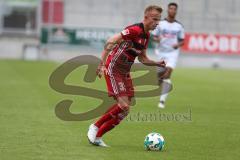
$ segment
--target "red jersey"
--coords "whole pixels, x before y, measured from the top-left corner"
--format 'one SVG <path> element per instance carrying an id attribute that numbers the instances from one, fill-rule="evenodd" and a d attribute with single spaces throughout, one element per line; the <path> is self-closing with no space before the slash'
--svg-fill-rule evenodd
<path id="1" fill-rule="evenodd" d="M 143 23 L 139 23 L 126 27 L 121 33 L 122 37 L 124 40 L 121 44 L 117 45 L 111 52 L 108 57 L 106 63 L 106 67 L 107 67 L 110 74 L 129 74 L 131 67 L 134 62 L 135 58 L 141 54 L 144 49 L 147 49 L 148 44 L 150 35 L 150 33 L 145 33 Z"/>

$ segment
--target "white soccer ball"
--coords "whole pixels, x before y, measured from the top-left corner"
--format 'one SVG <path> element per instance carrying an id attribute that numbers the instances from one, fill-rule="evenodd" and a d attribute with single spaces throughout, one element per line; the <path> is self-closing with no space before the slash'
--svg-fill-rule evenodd
<path id="1" fill-rule="evenodd" d="M 153 133 L 148 134 L 145 139 L 144 142 L 144 147 L 146 150 L 157 151 L 161 151 L 164 147 L 165 142 L 163 136 L 161 134 L 153 132 Z"/>

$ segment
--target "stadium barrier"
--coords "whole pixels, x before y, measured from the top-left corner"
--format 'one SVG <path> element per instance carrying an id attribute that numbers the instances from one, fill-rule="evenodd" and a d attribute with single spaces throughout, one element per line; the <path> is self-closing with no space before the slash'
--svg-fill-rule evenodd
<path id="1" fill-rule="evenodd" d="M 63 44 L 74 45 L 87 46 L 93 48 L 102 48 L 107 38 L 121 31 L 120 29 L 95 28 L 81 28 L 75 29 L 63 28 L 59 27 L 59 28 L 56 27 L 51 29 L 46 28 L 42 28 L 41 37 L 41 44 Z M 226 35 L 216 34 L 194 33 L 186 33 L 185 44 L 182 48 L 182 53 L 214 54 L 214 55 L 218 54 L 231 55 L 240 55 L 240 35 L 232 35 L 228 34 Z M 149 46 L 150 49 L 154 49 L 155 43 L 150 39 Z"/>

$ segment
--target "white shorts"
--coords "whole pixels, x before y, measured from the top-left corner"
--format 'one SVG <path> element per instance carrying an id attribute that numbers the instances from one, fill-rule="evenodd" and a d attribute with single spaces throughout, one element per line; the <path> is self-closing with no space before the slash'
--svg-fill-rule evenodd
<path id="1" fill-rule="evenodd" d="M 176 67 L 178 59 L 179 54 L 179 50 L 175 50 L 171 52 L 167 52 L 163 53 L 164 52 L 158 52 L 160 51 L 156 50 L 155 51 L 156 56 L 157 54 L 158 60 L 164 60 L 166 62 L 166 66 L 171 68 L 174 69 Z"/>

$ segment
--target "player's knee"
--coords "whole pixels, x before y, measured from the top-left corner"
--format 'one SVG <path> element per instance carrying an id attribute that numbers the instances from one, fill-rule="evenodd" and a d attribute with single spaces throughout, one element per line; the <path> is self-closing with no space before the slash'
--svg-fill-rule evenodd
<path id="1" fill-rule="evenodd" d="M 118 103 L 119 107 L 124 111 L 128 111 L 130 107 L 128 103 L 120 103 L 122 102 Z"/>
<path id="2" fill-rule="evenodd" d="M 121 109 L 125 110 L 129 110 L 130 104 L 130 100 L 129 102 L 128 97 L 123 97 L 125 98 L 119 98 L 118 100 L 118 104 Z"/>
<path id="3" fill-rule="evenodd" d="M 120 121 L 124 119 L 128 114 L 130 109 L 130 107 L 129 103 L 120 103 L 119 106 L 122 110 L 122 111 L 118 116 Z"/>
<path id="4" fill-rule="evenodd" d="M 165 74 L 166 70 L 166 68 L 160 67 L 158 67 L 157 72 L 158 79 L 163 79 L 161 77 Z"/>
<path id="5" fill-rule="evenodd" d="M 169 72 L 167 72 L 165 76 L 164 75 L 163 79 L 169 79 L 171 77 L 171 73 Z"/>
<path id="6" fill-rule="evenodd" d="M 162 75 L 158 76 L 160 81 L 161 78 L 162 80 L 167 79 L 168 79 L 172 76 L 171 75 L 173 69 L 169 67 L 167 67 L 165 71 Z"/>
<path id="7" fill-rule="evenodd" d="M 165 79 L 169 79 L 170 77 L 169 73 L 168 73 L 162 78 Z"/>

